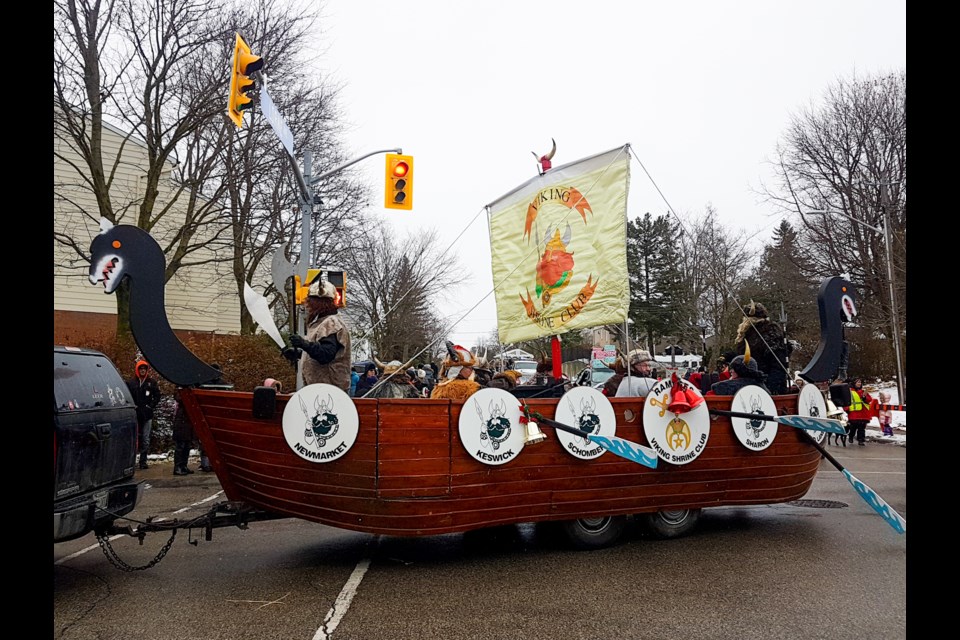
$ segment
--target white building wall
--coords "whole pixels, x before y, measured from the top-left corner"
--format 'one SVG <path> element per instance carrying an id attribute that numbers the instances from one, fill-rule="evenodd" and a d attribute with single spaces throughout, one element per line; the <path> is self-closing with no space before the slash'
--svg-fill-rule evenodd
<path id="1" fill-rule="evenodd" d="M 227 333 L 240 333 L 240 301 L 228 263 L 182 267 L 165 287 L 165 301 L 170 324 L 175 329 Z M 55 201 L 54 206 L 54 230 L 74 238 L 86 254 L 90 243 L 99 230 L 99 211 L 95 197 L 75 167 L 84 168 L 85 164 L 78 154 L 55 138 L 54 147 L 65 159 L 54 156 Z M 116 314 L 117 297 L 103 293 L 102 287 L 91 285 L 88 279 L 88 262 L 54 240 L 54 310 Z M 147 163 L 145 146 L 134 140 L 128 140 L 123 148 L 121 161 L 117 166 L 111 197 L 114 210 L 127 209 L 119 224 L 134 224 L 138 206 L 144 190 L 143 184 Z M 108 163 L 120 152 L 123 132 L 109 127 L 104 133 L 104 157 Z M 150 233 L 163 245 L 164 236 L 184 221 L 174 210 Z M 170 192 L 173 165 L 169 165 L 166 179 L 161 180 L 158 208 Z"/>

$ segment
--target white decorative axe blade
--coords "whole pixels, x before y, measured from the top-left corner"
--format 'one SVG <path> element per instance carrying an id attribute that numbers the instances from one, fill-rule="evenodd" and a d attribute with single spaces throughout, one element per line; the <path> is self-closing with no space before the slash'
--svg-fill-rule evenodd
<path id="1" fill-rule="evenodd" d="M 275 323 L 269 308 L 269 304 L 263 296 L 252 289 L 249 284 L 244 282 L 244 302 L 251 316 L 257 323 L 278 345 L 282 350 L 286 346 Z"/>

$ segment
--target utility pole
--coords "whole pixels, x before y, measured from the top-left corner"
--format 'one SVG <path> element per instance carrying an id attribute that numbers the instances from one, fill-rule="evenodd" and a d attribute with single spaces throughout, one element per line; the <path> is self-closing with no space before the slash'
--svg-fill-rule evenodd
<path id="1" fill-rule="evenodd" d="M 887 257 L 887 270 L 890 304 L 891 321 L 897 368 L 897 377 L 899 404 L 906 404 L 905 383 L 903 376 L 901 349 L 901 336 L 899 324 L 899 315 L 896 302 L 894 279 L 894 261 L 889 216 L 889 199 L 888 188 L 889 182 L 880 183 L 881 190 L 881 206 L 883 217 L 883 233 Z"/>

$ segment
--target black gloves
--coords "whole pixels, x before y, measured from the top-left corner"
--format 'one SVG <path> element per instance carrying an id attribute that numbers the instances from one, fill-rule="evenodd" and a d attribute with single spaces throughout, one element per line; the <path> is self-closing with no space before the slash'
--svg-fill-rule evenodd
<path id="1" fill-rule="evenodd" d="M 300 360 L 301 356 L 301 350 L 296 348 L 291 347 L 287 347 L 281 351 L 281 355 L 285 358 L 294 363 Z"/>
<path id="2" fill-rule="evenodd" d="M 292 347 L 282 351 L 285 357 L 291 357 L 286 355 L 286 351 L 295 351 L 299 359 L 301 351 L 322 364 L 327 364 L 333 360 L 339 348 L 341 347 L 334 334 L 322 338 L 316 342 L 312 342 L 297 334 L 292 334 L 289 338 Z"/>

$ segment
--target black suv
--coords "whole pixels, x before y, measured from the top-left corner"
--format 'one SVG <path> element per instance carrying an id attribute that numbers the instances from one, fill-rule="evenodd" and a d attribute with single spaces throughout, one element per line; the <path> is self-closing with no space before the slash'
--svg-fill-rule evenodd
<path id="1" fill-rule="evenodd" d="M 132 511 L 142 497 L 142 483 L 133 480 L 137 449 L 138 432 L 135 405 L 127 387 L 116 367 L 104 354 L 93 350 L 62 346 L 54 346 L 54 542 L 70 540 L 111 525 L 115 519 Z"/>

